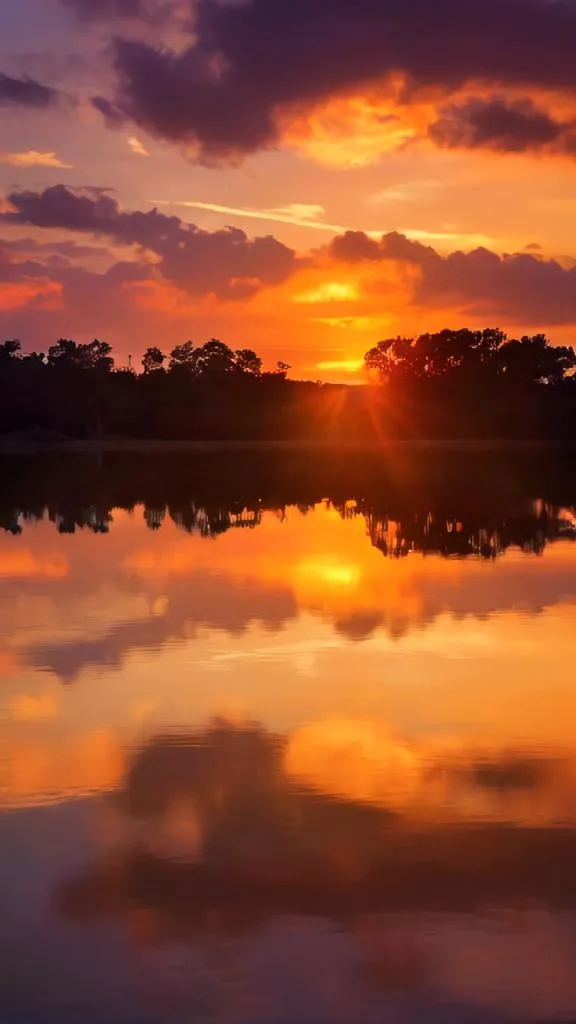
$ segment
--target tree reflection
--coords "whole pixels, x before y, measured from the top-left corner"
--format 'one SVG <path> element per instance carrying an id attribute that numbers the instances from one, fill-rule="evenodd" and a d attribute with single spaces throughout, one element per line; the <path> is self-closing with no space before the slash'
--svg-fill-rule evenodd
<path id="1" fill-rule="evenodd" d="M 181 530 L 210 540 L 230 531 L 258 528 L 266 511 L 285 518 L 287 508 L 295 507 L 303 516 L 323 501 L 337 509 L 344 520 L 364 516 L 369 539 L 386 557 L 401 558 L 416 552 L 450 557 L 494 559 L 512 547 L 538 555 L 555 539 L 576 539 L 576 494 L 572 493 L 572 474 L 567 467 L 519 457 L 502 462 L 481 455 L 404 458 L 400 461 L 359 455 L 353 460 L 314 459 L 290 461 L 286 456 L 233 457 L 221 453 L 217 458 L 137 457 L 114 457 L 93 463 L 85 458 L 46 458 L 34 463 L 4 458 L 1 468 L 4 485 L 0 499 L 0 528 L 17 535 L 29 524 L 48 518 L 62 534 L 73 534 L 77 529 L 107 534 L 113 522 L 115 508 L 131 511 L 142 505 L 145 523 L 151 531 L 160 531 L 168 518 Z"/>

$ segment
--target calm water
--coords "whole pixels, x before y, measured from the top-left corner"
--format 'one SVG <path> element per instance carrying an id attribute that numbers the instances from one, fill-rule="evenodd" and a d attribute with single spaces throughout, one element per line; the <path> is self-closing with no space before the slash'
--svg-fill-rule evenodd
<path id="1" fill-rule="evenodd" d="M 227 490 L 221 473 L 207 498 L 206 471 L 165 472 L 159 462 L 134 479 L 99 462 L 3 468 L 0 531 L 0 1015 L 1 1024 L 124 1022 L 233 1022 L 237 1024 L 548 1021 L 576 1018 L 576 518 L 571 507 L 504 472 L 488 488 L 475 472 L 447 487 L 444 471 L 424 494 L 413 466 L 376 498 L 372 481 L 327 500 L 313 471 L 275 503 L 278 475 Z"/>

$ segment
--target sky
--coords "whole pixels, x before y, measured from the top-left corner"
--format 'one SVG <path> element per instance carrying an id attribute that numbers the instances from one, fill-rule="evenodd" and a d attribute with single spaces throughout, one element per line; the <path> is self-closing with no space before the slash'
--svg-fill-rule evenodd
<path id="1" fill-rule="evenodd" d="M 513 336 L 544 331 L 555 343 L 573 343 L 576 314 L 576 64 L 576 4 L 571 0 L 284 0 L 7 0 L 0 6 L 0 338 L 18 337 L 26 350 L 45 349 L 60 337 L 111 342 L 119 365 L 138 362 L 148 344 L 167 350 L 184 341 L 217 337 L 234 347 L 254 347 L 270 367 L 280 360 L 291 364 L 293 376 L 357 381 L 365 352 L 382 338 L 449 327 L 500 326 Z"/>

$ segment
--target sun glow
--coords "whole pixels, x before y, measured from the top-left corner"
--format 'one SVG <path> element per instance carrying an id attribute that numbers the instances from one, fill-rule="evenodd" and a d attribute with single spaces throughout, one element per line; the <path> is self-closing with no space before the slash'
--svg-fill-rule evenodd
<path id="1" fill-rule="evenodd" d="M 359 298 L 359 294 L 357 286 L 351 282 L 338 282 L 335 281 L 323 283 L 312 289 L 298 294 L 294 296 L 294 302 L 300 304 L 318 304 L 330 302 L 355 301 Z"/>
<path id="2" fill-rule="evenodd" d="M 317 364 L 317 369 L 323 371 L 329 371 L 336 370 L 349 373 L 359 373 L 362 369 L 364 365 L 364 359 L 343 359 L 341 360 L 336 360 L 324 361 Z"/>
<path id="3" fill-rule="evenodd" d="M 306 578 L 312 578 L 336 587 L 356 587 L 360 581 L 362 573 L 361 566 L 351 563 L 343 563 L 335 557 L 322 560 L 304 561 L 298 567 L 296 572 Z"/>

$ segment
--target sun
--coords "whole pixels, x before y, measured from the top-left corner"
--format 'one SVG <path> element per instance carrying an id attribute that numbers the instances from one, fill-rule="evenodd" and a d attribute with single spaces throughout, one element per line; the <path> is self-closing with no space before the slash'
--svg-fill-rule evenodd
<path id="1" fill-rule="evenodd" d="M 355 301 L 359 298 L 358 288 L 353 282 L 339 281 L 327 281 L 307 291 L 298 294 L 294 296 L 294 302 L 298 304 L 319 304 L 333 302 L 344 302 Z"/>
<path id="2" fill-rule="evenodd" d="M 317 364 L 317 369 L 323 371 L 333 371 L 335 370 L 352 374 L 359 373 L 364 366 L 364 359 L 343 359 L 341 360 L 336 360 L 324 361 Z"/>

